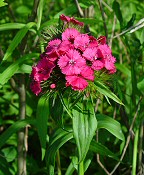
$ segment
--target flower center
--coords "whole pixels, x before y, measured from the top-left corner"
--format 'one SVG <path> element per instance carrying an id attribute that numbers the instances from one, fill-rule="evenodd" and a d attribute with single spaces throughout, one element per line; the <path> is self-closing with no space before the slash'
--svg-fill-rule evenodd
<path id="1" fill-rule="evenodd" d="M 76 62 L 75 61 L 71 59 L 69 62 L 69 64 L 73 66 Z"/>
<path id="2" fill-rule="evenodd" d="M 97 60 L 97 58 L 98 57 L 94 56 L 94 60 Z"/>

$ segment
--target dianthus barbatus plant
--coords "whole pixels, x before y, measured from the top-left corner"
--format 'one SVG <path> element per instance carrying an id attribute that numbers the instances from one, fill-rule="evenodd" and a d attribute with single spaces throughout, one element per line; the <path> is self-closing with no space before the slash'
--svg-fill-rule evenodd
<path id="1" fill-rule="evenodd" d="M 58 28 L 61 30 L 57 30 L 50 40 L 46 41 L 45 51 L 40 55 L 40 59 L 36 65 L 32 67 L 32 72 L 30 76 L 32 81 L 30 86 L 33 93 L 42 96 L 41 98 L 46 98 L 49 103 L 49 107 L 50 115 L 54 120 L 59 121 L 61 129 L 60 134 L 62 135 L 58 136 L 58 131 L 50 141 L 46 158 L 50 174 L 54 174 L 54 156 L 52 148 L 57 144 L 54 153 L 65 143 L 73 138 L 76 145 L 76 149 L 78 153 L 76 165 L 79 175 L 83 175 L 85 170 L 84 163 L 88 151 L 92 142 L 93 138 L 96 133 L 98 123 L 95 108 L 95 103 L 98 96 L 97 92 L 98 92 L 112 99 L 118 103 L 122 104 L 116 95 L 111 92 L 105 84 L 109 84 L 109 79 L 116 71 L 115 63 L 117 59 L 112 54 L 110 47 L 107 44 L 105 35 L 98 38 L 96 38 L 84 32 L 84 23 L 79 21 L 72 17 L 61 15 L 60 18 L 60 22 Z M 67 118 L 69 116 L 71 119 L 71 127 L 67 129 L 66 123 L 63 122 L 63 117 Z M 121 131 L 119 125 L 118 129 Z"/>

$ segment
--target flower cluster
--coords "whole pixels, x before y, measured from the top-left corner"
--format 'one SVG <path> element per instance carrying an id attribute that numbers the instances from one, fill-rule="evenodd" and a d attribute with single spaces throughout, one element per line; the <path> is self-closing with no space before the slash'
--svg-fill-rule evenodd
<path id="1" fill-rule="evenodd" d="M 58 80 L 57 82 L 56 77 L 65 77 L 60 79 L 61 81 L 65 81 L 65 87 L 69 86 L 74 90 L 82 91 L 87 87 L 90 81 L 94 81 L 95 77 L 95 71 L 106 70 L 110 74 L 116 73 L 116 69 L 114 64 L 116 60 L 112 55 L 111 49 L 106 43 L 106 39 L 103 35 L 97 39 L 94 37 L 87 34 L 81 33 L 78 29 L 74 28 L 67 27 L 62 33 L 60 38 L 55 38 L 49 41 L 46 48 L 44 53 L 41 54 L 41 58 L 36 66 L 33 66 L 31 76 L 32 80 L 31 85 L 31 89 L 37 96 L 42 90 L 42 84 L 45 82 L 49 82 L 49 88 L 54 90 L 57 86 Z M 64 24 L 73 24 L 82 27 L 84 24 L 80 22 L 73 18 L 63 15 L 61 15 L 60 18 Z M 52 78 L 55 77 L 55 79 Z M 66 25 L 69 26 L 71 25 Z"/>

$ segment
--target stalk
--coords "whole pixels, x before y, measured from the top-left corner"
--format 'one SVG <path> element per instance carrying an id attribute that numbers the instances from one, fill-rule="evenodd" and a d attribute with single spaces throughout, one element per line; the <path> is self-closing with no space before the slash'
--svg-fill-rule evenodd
<path id="1" fill-rule="evenodd" d="M 58 175 L 62 175 L 61 170 L 60 155 L 59 150 L 57 152 L 57 167 Z"/>
<path id="2" fill-rule="evenodd" d="M 78 169 L 78 175 L 84 175 L 84 169 L 83 162 L 82 160 L 79 164 Z"/>
<path id="3" fill-rule="evenodd" d="M 136 175 L 136 170 L 137 160 L 137 156 L 138 142 L 139 130 L 137 129 L 135 133 L 134 145 L 133 154 L 133 162 L 132 171 L 132 175 Z"/>

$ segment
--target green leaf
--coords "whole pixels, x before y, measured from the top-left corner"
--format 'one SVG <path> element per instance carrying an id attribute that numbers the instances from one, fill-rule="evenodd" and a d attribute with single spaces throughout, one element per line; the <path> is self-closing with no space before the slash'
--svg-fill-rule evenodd
<path id="1" fill-rule="evenodd" d="M 124 136 L 122 132 L 120 123 L 115 120 L 112 118 L 102 114 L 97 114 L 96 116 L 98 123 L 98 129 L 103 128 L 107 130 L 112 134 L 119 139 L 123 141 L 125 140 Z"/>
<path id="2" fill-rule="evenodd" d="M 58 94 L 54 94 L 56 95 L 52 97 L 54 98 L 51 98 L 51 102 L 50 106 L 51 106 L 50 111 L 52 118 L 57 122 L 55 123 L 59 123 L 61 126 L 63 123 L 63 119 L 62 121 L 63 113 L 63 105 L 62 105 L 60 97 L 59 98 Z"/>
<path id="3" fill-rule="evenodd" d="M 123 104 L 119 98 L 109 89 L 103 84 L 101 83 L 102 82 L 96 81 L 94 83 L 96 86 L 98 92 L 99 90 L 99 93 L 103 94 L 103 95 L 108 97 L 115 101 L 116 102 L 122 105 L 123 105 Z"/>
<path id="4" fill-rule="evenodd" d="M 48 118 L 50 114 L 49 103 L 49 97 L 43 96 L 39 99 L 37 109 L 37 115 L 36 119 L 37 125 L 38 134 L 40 141 L 42 152 L 42 161 L 45 155 L 46 147 L 47 132 L 47 128 Z"/>
<path id="5" fill-rule="evenodd" d="M 117 156 L 115 155 L 117 154 L 112 153 L 109 149 L 100 143 L 97 142 L 93 140 L 90 145 L 90 150 L 101 155 L 102 155 L 113 158 L 113 159 L 118 160 L 119 160 Z"/>
<path id="6" fill-rule="evenodd" d="M 18 23 L 7 23 L 5 24 L 1 24 L 0 27 L 0 31 L 11 30 L 16 29 L 20 29 L 26 26 L 24 25 L 26 24 Z"/>
<path id="7" fill-rule="evenodd" d="M 132 14 L 132 16 L 128 23 L 127 24 L 125 30 L 131 27 L 131 25 L 132 27 L 136 18 L 136 14 L 134 14 L 136 13 Z"/>
<path id="8" fill-rule="evenodd" d="M 8 5 L 6 4 L 8 3 L 4 2 L 4 0 L 0 0 L 0 7 Z"/>
<path id="9" fill-rule="evenodd" d="M 137 85 L 138 89 L 142 92 L 144 92 L 144 76 L 143 79 L 137 83 Z"/>
<path id="10" fill-rule="evenodd" d="M 73 119 L 73 125 L 74 139 L 75 139 L 79 154 L 79 162 L 84 160 L 89 149 L 90 144 L 93 137 L 95 133 L 97 126 L 97 122 L 94 111 L 92 104 L 87 102 L 86 101 L 85 105 L 83 101 L 84 106 L 81 107 L 81 109 L 83 112 L 78 111 L 78 109 L 74 109 L 72 110 L 73 116 L 72 121 Z"/>
<path id="11" fill-rule="evenodd" d="M 68 167 L 66 171 L 65 175 L 72 175 L 75 170 L 75 169 L 72 162 L 71 162 Z"/>
<path id="12" fill-rule="evenodd" d="M 126 75 L 130 77 L 131 77 L 131 72 L 124 64 L 120 64 L 116 63 L 116 68 Z"/>
<path id="13" fill-rule="evenodd" d="M 18 131 L 24 127 L 29 124 L 35 125 L 36 124 L 36 120 L 34 119 L 27 119 L 19 121 L 16 122 L 12 125 L 4 132 L 0 135 L 0 149 L 6 142 L 14 133 Z"/>
<path id="14" fill-rule="evenodd" d="M 6 52 L 2 61 L 3 62 L 7 60 L 8 60 L 8 59 L 11 55 L 15 49 L 22 40 L 30 28 L 31 28 L 35 25 L 37 24 L 33 22 L 29 22 L 31 23 L 26 24 L 16 35 L 9 46 Z"/>
<path id="15" fill-rule="evenodd" d="M 123 26 L 123 20 L 122 13 L 121 12 L 119 3 L 115 0 L 113 3 L 112 7 L 116 15 L 116 16 L 120 23 L 121 29 Z"/>
<path id="16" fill-rule="evenodd" d="M 3 148 L 2 151 L 7 161 L 7 162 L 11 162 L 16 159 L 17 153 L 16 148 L 12 146 L 8 146 L 10 147 Z"/>
<path id="17" fill-rule="evenodd" d="M 37 12 L 37 16 L 38 20 L 37 21 L 37 29 L 39 29 L 41 24 L 42 14 L 43 12 L 44 0 L 40 0 Z"/>
<path id="18" fill-rule="evenodd" d="M 47 150 L 46 157 L 46 162 L 49 169 L 49 173 L 50 175 L 54 175 L 54 171 L 55 159 L 56 153 L 60 147 L 68 141 L 73 138 L 73 136 L 72 132 L 66 131 L 60 128 L 60 129 L 57 130 L 52 137 L 50 141 L 49 146 Z"/>
<path id="19" fill-rule="evenodd" d="M 34 57 L 38 57 L 40 55 L 36 53 L 32 53 L 27 55 L 26 55 L 17 60 L 5 69 L 0 75 L 0 88 L 6 83 L 7 83 L 8 80 L 18 71 L 20 67 L 23 63 L 24 61 L 25 63 L 27 59 L 28 60 Z M 1 66 L 2 68 L 2 65 Z"/>
<path id="20" fill-rule="evenodd" d="M 0 152 L 0 175 L 12 175 L 9 169 L 10 169 L 9 166 L 9 164 L 6 160 L 2 152 Z"/>

